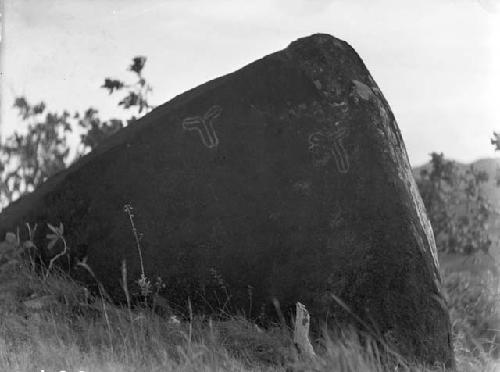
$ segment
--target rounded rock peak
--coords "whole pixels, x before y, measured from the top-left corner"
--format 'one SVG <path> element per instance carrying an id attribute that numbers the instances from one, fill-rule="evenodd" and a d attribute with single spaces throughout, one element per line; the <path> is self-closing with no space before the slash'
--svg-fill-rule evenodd
<path id="1" fill-rule="evenodd" d="M 299 48 L 307 46 L 326 47 L 336 47 L 343 48 L 349 45 L 348 43 L 329 34 L 321 33 L 317 33 L 304 37 L 300 38 L 296 40 L 289 44 L 289 48 Z"/>

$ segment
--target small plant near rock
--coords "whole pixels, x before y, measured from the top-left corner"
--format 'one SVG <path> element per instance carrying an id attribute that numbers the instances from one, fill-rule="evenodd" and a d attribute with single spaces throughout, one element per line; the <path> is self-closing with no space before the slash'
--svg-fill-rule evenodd
<path id="1" fill-rule="evenodd" d="M 141 273 L 140 278 L 135 282 L 139 285 L 141 295 L 144 299 L 144 303 L 147 304 L 147 299 L 152 293 L 152 285 L 150 279 L 146 276 L 144 266 L 142 254 L 142 249 L 140 243 L 142 236 L 138 231 L 135 225 L 134 218 L 135 216 L 133 207 L 131 203 L 128 203 L 124 205 L 123 211 L 128 215 L 132 230 L 135 240 L 139 258 L 140 263 Z"/>
<path id="2" fill-rule="evenodd" d="M 21 242 L 19 232 L 19 228 L 16 233 L 11 232 L 7 232 L 4 241 L 0 243 L 0 265 L 4 270 L 7 265 L 13 265 L 21 263 L 23 257 L 26 253 L 32 266 L 34 265 L 34 254 L 38 254 L 38 249 L 33 242 L 33 237 L 37 227 L 36 223 L 33 227 L 28 223 L 25 224 L 28 230 L 29 236 L 28 240 Z"/>
<path id="3" fill-rule="evenodd" d="M 0 242 L 0 263 L 10 262 L 18 255 L 19 243 L 16 234 L 12 233 L 13 232 L 8 232 L 5 237 L 5 240 L 2 242 Z"/>
<path id="4" fill-rule="evenodd" d="M 49 222 L 47 225 L 52 232 L 52 233 L 46 235 L 46 237 L 49 241 L 47 247 L 49 251 L 53 249 L 57 242 L 61 241 L 63 244 L 63 250 L 57 254 L 50 260 L 48 268 L 46 272 L 46 276 L 48 276 L 56 260 L 65 255 L 69 253 L 69 249 L 65 238 L 64 237 L 64 228 L 61 222 L 58 227 L 51 225 Z"/>

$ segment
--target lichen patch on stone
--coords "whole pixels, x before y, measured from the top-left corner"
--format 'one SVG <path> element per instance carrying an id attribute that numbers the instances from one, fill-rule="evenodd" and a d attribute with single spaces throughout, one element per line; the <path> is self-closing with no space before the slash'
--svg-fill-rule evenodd
<path id="1" fill-rule="evenodd" d="M 344 44 L 340 41 L 336 39 L 335 40 L 334 38 L 333 43 L 335 46 L 344 50 L 345 48 L 344 49 Z"/>
<path id="2" fill-rule="evenodd" d="M 370 87 L 369 87 L 363 83 L 357 80 L 352 80 L 353 84 L 354 84 L 353 93 L 362 99 L 368 101 L 373 95 L 374 94 Z"/>

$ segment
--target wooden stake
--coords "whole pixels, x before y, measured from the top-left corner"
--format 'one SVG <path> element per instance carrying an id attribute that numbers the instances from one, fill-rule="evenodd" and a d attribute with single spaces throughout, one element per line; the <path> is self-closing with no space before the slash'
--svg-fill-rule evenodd
<path id="1" fill-rule="evenodd" d="M 294 331 L 294 342 L 298 349 L 300 353 L 309 357 L 315 357 L 316 355 L 313 348 L 309 338 L 310 316 L 307 310 L 304 305 L 297 301 L 296 308 L 296 315 Z"/>

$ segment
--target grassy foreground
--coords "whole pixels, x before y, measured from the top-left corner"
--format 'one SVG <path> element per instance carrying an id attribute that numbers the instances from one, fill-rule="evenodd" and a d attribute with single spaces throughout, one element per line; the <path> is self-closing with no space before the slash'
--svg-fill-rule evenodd
<path id="1" fill-rule="evenodd" d="M 190 315 L 186 321 L 180 321 L 166 305 L 162 316 L 155 310 L 162 305 L 143 269 L 141 249 L 130 206 L 127 210 L 136 241 L 143 275 L 136 282 L 150 306 L 132 306 L 127 285 L 122 285 L 127 298 L 127 306 L 118 306 L 108 301 L 104 289 L 99 285 L 101 296 L 95 296 L 53 265 L 56 259 L 64 256 L 69 250 L 63 234 L 63 226 L 48 225 L 52 233 L 47 235 L 49 249 L 59 242 L 62 247 L 46 267 L 34 265 L 31 252 L 38 250 L 31 239 L 36 229 L 27 225 L 30 239 L 22 243 L 18 234 L 8 233 L 4 242 L 0 242 L 0 371 L 46 371 L 84 372 L 153 371 L 373 371 L 444 371 L 443 367 L 411 365 L 393 351 L 367 336 L 350 331 L 313 340 L 316 356 L 300 355 L 293 341 L 292 331 L 285 323 L 263 330 L 251 321 L 240 317 L 227 317 L 222 321 Z M 491 277 L 462 272 L 443 273 L 453 327 L 458 372 L 500 371 L 500 364 L 492 356 L 498 351 L 500 314 L 498 279 Z M 128 282 L 125 261 L 122 267 L 122 284 Z M 84 261 L 77 264 L 94 274 Z"/>
<path id="2" fill-rule="evenodd" d="M 61 273 L 54 272 L 47 276 L 36 273 L 28 263 L 11 262 L 0 267 L 0 371 L 86 371 L 255 371 L 386 371 L 382 361 L 387 359 L 387 353 L 379 350 L 374 342 L 363 341 L 354 333 L 350 332 L 334 339 L 325 338 L 314 343 L 318 357 L 313 359 L 301 358 L 294 347 L 289 330 L 281 327 L 263 330 L 251 322 L 241 318 L 220 322 L 202 319 L 180 322 L 174 318 L 163 318 L 144 308 L 130 309 L 113 305 L 100 298 L 90 296 L 86 290 Z M 458 347 L 457 363 L 460 371 L 498 371 L 500 367 L 485 355 L 472 355 L 468 350 Z M 394 371 L 443 371 L 440 367 L 428 368 L 407 365 L 401 358 L 396 357 L 397 363 L 390 369 Z"/>

